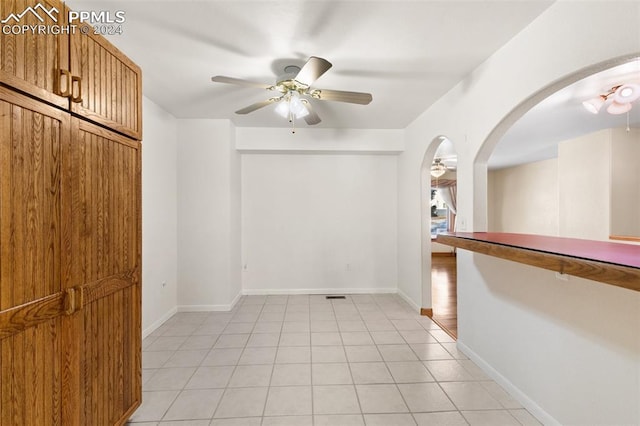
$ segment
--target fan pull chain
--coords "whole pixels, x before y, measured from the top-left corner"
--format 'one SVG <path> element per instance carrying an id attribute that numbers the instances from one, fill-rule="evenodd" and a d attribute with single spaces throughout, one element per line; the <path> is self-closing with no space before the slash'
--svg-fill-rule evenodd
<path id="1" fill-rule="evenodd" d="M 629 113 L 630 115 L 629 111 L 627 111 L 626 124 L 627 124 L 626 129 L 627 132 L 630 132 L 630 120 Z"/>

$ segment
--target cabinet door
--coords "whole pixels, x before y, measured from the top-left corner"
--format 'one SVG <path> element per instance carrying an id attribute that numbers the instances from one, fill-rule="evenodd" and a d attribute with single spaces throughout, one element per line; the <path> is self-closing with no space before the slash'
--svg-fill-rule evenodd
<path id="1" fill-rule="evenodd" d="M 53 25 L 66 26 L 67 16 L 60 0 L 24 0 L 4 1 L 0 2 L 0 19 L 8 21 L 1 26 L 10 30 L 0 32 L 0 81 L 4 84 L 63 108 L 68 108 L 69 102 L 68 98 L 63 96 L 63 92 L 69 90 L 70 78 L 68 74 L 60 73 L 69 70 L 69 40 L 67 34 L 34 34 L 30 31 L 14 34 L 20 25 Z"/>
<path id="2" fill-rule="evenodd" d="M 80 78 L 81 94 L 75 86 L 71 105 L 72 111 L 95 122 L 138 140 L 142 140 L 141 115 L 141 69 L 119 51 L 101 35 L 75 33 L 71 37 L 71 50 L 70 55 L 72 75 Z"/>
<path id="3" fill-rule="evenodd" d="M 141 313 L 140 272 L 141 246 L 140 143 L 82 120 L 72 118 L 72 209 L 70 221 L 72 228 L 71 236 L 73 257 L 70 274 L 83 289 L 83 338 L 81 343 L 83 380 L 81 385 L 82 403 L 82 424 L 97 425 L 123 423 L 141 402 Z"/>
<path id="4" fill-rule="evenodd" d="M 0 381 L 0 425 L 44 425 L 79 424 L 78 396 L 79 384 L 79 344 L 75 332 L 81 318 L 69 275 L 69 262 L 68 241 L 62 222 L 69 212 L 69 199 L 64 194 L 64 176 L 69 174 L 70 130 L 69 114 L 0 86 Z"/>

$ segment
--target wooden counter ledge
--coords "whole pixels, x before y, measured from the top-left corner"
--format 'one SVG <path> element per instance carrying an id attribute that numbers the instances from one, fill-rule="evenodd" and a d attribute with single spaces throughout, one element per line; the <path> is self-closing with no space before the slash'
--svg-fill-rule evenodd
<path id="1" fill-rule="evenodd" d="M 523 234 L 475 232 L 477 233 L 451 233 L 439 234 L 436 240 L 439 243 L 479 253 L 592 280 L 640 292 L 640 246 L 629 244 Z"/>

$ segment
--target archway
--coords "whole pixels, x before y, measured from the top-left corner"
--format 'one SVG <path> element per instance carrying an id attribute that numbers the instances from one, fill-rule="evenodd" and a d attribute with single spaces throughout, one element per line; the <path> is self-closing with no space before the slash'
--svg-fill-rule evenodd
<path id="1" fill-rule="evenodd" d="M 442 231 L 453 231 L 455 221 L 455 164 L 457 157 L 453 142 L 445 136 L 441 135 L 433 139 L 426 150 L 421 166 L 421 220 L 422 306 L 421 313 L 430 317 L 440 325 L 444 330 L 455 338 L 457 334 L 456 270 L 455 253 L 448 247 L 440 245 L 435 242 L 435 235 Z M 442 174 L 435 174 L 431 171 L 435 161 L 442 169 Z M 443 204 L 443 200 L 445 205 L 440 205 L 444 209 L 438 209 L 436 204 Z"/>
<path id="2" fill-rule="evenodd" d="M 492 130 L 482 144 L 473 161 L 473 171 L 474 189 L 473 198 L 474 222 L 476 231 L 483 231 L 488 229 L 487 197 L 488 193 L 487 175 L 488 171 L 488 162 L 496 146 L 510 128 L 530 110 L 544 100 L 555 93 L 571 85 L 592 75 L 624 64 L 639 58 L 640 53 L 634 53 L 595 64 L 572 73 L 546 86 L 513 108 Z"/>

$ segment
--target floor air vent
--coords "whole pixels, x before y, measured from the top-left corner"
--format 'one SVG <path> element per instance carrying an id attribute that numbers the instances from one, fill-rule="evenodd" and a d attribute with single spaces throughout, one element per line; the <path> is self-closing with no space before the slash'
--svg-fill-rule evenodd
<path id="1" fill-rule="evenodd" d="M 324 297 L 326 297 L 326 299 L 346 299 L 346 297 L 341 295 L 329 295 Z"/>

